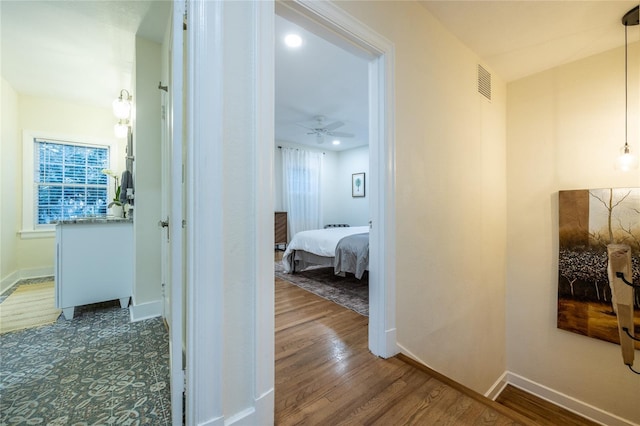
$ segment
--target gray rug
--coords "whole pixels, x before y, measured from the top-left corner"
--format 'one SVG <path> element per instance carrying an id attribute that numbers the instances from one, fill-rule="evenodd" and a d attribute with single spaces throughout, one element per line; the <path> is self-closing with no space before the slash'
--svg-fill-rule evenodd
<path id="1" fill-rule="evenodd" d="M 364 316 L 368 316 L 368 295 L 369 291 L 368 282 L 368 271 L 363 276 L 359 281 L 353 274 L 349 274 L 345 277 L 341 277 L 334 274 L 333 267 L 318 267 L 293 274 L 284 273 L 282 265 L 280 261 L 275 261 L 275 276 L 289 282 L 299 287 L 356 312 Z"/>

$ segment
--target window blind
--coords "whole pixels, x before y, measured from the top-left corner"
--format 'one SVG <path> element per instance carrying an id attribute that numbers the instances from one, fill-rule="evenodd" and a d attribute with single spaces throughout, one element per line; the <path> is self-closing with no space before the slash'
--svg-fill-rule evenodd
<path id="1" fill-rule="evenodd" d="M 69 142 L 40 139 L 34 139 L 34 213 L 36 218 L 34 222 L 38 225 L 45 225 L 55 221 L 93 216 L 106 215 L 108 192 L 108 176 L 102 173 L 102 169 L 109 168 L 109 147 L 74 144 Z"/>

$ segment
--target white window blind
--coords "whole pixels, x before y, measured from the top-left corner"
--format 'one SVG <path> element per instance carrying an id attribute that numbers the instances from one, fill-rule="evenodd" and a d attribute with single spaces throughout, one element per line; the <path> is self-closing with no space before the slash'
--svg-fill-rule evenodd
<path id="1" fill-rule="evenodd" d="M 108 194 L 108 176 L 102 173 L 102 169 L 109 168 L 109 148 L 105 147 L 34 138 L 34 222 L 36 226 L 49 224 L 54 221 L 102 215 L 106 214 Z"/>

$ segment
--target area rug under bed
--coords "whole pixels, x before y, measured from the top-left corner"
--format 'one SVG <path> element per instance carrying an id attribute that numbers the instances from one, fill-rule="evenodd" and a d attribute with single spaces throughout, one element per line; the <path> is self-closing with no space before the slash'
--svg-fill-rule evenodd
<path id="1" fill-rule="evenodd" d="M 366 272 L 360 281 L 351 274 L 347 274 L 347 277 L 342 277 L 335 275 L 332 267 L 318 267 L 293 274 L 285 273 L 282 265 L 280 261 L 275 261 L 275 275 L 279 278 L 291 283 L 299 287 L 356 312 L 364 316 L 368 316 L 368 272 Z"/>

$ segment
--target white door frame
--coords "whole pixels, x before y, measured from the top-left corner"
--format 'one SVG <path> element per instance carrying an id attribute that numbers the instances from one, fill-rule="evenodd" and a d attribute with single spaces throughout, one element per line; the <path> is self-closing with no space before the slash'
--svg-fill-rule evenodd
<path id="1" fill-rule="evenodd" d="M 183 196 L 183 104 L 184 100 L 183 83 L 183 41 L 184 37 L 183 28 L 183 16 L 185 8 L 184 0 L 174 0 L 172 4 L 170 63 L 169 97 L 170 103 L 165 113 L 169 123 L 170 137 L 169 155 L 170 161 L 170 193 L 168 210 L 170 235 L 169 248 L 169 278 L 170 288 L 165 288 L 170 294 L 170 334 L 171 408 L 172 425 L 177 426 L 182 425 L 183 411 L 184 372 L 183 359 L 183 327 L 184 323 L 183 304 L 184 297 L 183 274 L 184 269 L 183 260 Z"/>
<path id="2" fill-rule="evenodd" d="M 395 164 L 394 113 L 395 107 L 394 88 L 394 47 L 392 43 L 332 3 L 307 0 L 296 0 L 292 2 L 276 2 L 276 13 L 359 56 L 369 59 L 369 129 L 370 175 L 374 180 L 369 180 L 370 208 L 371 229 L 370 234 L 369 314 L 369 349 L 376 355 L 386 358 L 397 354 L 395 316 Z"/>
<path id="3" fill-rule="evenodd" d="M 224 235 L 223 210 L 223 145 L 223 46 L 221 22 L 223 11 L 223 3 L 219 1 L 196 0 L 187 2 L 187 74 L 186 105 L 187 111 L 186 208 L 186 317 L 187 327 L 185 413 L 186 425 L 224 425 L 223 403 L 224 291 L 224 248 L 220 236 Z"/>
<path id="4" fill-rule="evenodd" d="M 245 366 L 254 374 L 253 406 L 240 413 L 228 413 L 226 419 L 223 411 L 224 343 L 224 243 L 219 237 L 223 234 L 223 155 L 224 102 L 223 98 L 225 41 L 222 36 L 224 2 L 195 0 L 188 2 L 187 105 L 188 112 L 186 125 L 188 130 L 186 191 L 187 195 L 186 229 L 187 271 L 187 357 L 186 424 L 226 425 L 235 424 L 269 424 L 273 422 L 274 348 L 273 256 L 270 251 L 273 246 L 273 147 L 274 57 L 273 48 L 274 2 L 254 2 L 254 22 L 247 23 L 255 40 L 256 81 L 254 150 L 256 159 L 253 169 L 256 220 L 246 226 L 255 226 L 255 263 L 249 266 L 255 271 L 254 351 L 253 364 Z M 370 318 L 369 347 L 374 354 L 387 358 L 397 353 L 395 334 L 395 211 L 394 74 L 394 49 L 391 43 L 331 3 L 298 0 L 286 5 L 278 2 L 278 8 L 285 7 L 352 43 L 361 55 L 367 53 L 370 59 L 370 171 L 378 171 L 372 182 L 371 213 L 372 227 L 370 258 L 379 284 L 370 285 Z"/>

